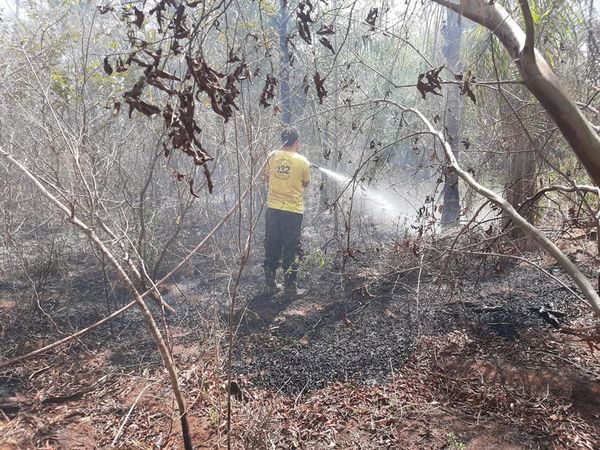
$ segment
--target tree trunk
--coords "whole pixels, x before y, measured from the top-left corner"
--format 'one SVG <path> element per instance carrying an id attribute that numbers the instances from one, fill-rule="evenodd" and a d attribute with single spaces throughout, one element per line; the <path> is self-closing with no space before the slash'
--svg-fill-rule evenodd
<path id="1" fill-rule="evenodd" d="M 507 155 L 509 159 L 507 178 L 505 186 L 505 197 L 509 204 L 526 220 L 530 223 L 534 224 L 536 205 L 530 204 L 521 209 L 521 205 L 536 192 L 536 166 L 535 149 L 531 148 L 531 143 L 521 135 L 512 140 L 515 142 L 507 148 Z M 511 237 L 515 246 L 523 252 L 531 249 L 533 242 L 527 238 L 526 232 L 522 229 L 518 227 L 514 227 L 511 232 Z M 510 224 L 512 220 L 510 217 L 505 221 Z M 513 134 L 515 131 L 515 126 L 511 127 Z"/>
<path id="2" fill-rule="evenodd" d="M 462 28 L 458 14 L 448 8 L 446 25 L 444 31 L 445 42 L 443 51 L 446 61 L 446 67 L 454 73 L 458 73 L 462 70 L 460 62 L 460 52 Z M 443 206 L 441 220 L 442 226 L 452 226 L 457 224 L 460 216 L 460 194 L 457 173 L 449 167 L 445 167 L 443 171 L 444 178 L 443 199 Z M 448 90 L 446 96 L 446 103 L 445 122 L 447 138 L 452 147 L 454 153 L 457 158 L 460 138 L 460 123 L 462 112 L 462 104 L 458 90 L 451 86 Z"/>
<path id="3" fill-rule="evenodd" d="M 500 107 L 501 115 L 510 118 L 504 121 L 503 128 L 505 136 L 506 150 L 508 161 L 505 182 L 505 196 L 508 202 L 530 223 L 534 223 L 535 208 L 533 206 L 520 209 L 521 205 L 536 192 L 536 158 L 535 149 L 525 133 L 521 124 L 516 116 L 516 110 L 505 103 Z M 523 233 L 516 229 L 513 237 L 522 239 Z"/>
<path id="4" fill-rule="evenodd" d="M 530 147 L 529 143 L 524 143 L 521 147 L 517 146 L 509 149 L 508 153 L 510 160 L 508 178 L 508 182 L 506 186 L 506 196 L 509 203 L 517 210 L 523 202 L 534 194 L 536 190 L 536 164 L 534 150 L 526 151 Z M 519 212 L 531 223 L 534 223 L 535 208 L 527 208 Z"/>
<path id="5" fill-rule="evenodd" d="M 289 125 L 292 121 L 292 100 L 289 83 L 290 69 L 290 64 L 288 38 L 288 17 L 287 0 L 280 0 L 280 14 L 278 20 L 278 27 L 280 51 L 281 54 L 280 59 L 281 66 L 280 71 L 280 99 L 282 107 L 282 116 L 281 120 L 284 125 Z"/>
<path id="6" fill-rule="evenodd" d="M 587 38 L 588 54 L 588 77 L 590 82 L 595 85 L 600 81 L 600 46 L 597 39 L 595 16 L 594 0 L 588 0 L 589 4 L 588 17 L 588 34 Z"/>

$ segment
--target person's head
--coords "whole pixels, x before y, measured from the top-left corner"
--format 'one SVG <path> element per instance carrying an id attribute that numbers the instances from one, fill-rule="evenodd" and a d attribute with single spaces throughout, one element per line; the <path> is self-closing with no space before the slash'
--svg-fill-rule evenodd
<path id="1" fill-rule="evenodd" d="M 281 134 L 282 143 L 284 148 L 294 151 L 298 151 L 299 147 L 299 132 L 295 128 L 289 127 L 283 130 Z"/>

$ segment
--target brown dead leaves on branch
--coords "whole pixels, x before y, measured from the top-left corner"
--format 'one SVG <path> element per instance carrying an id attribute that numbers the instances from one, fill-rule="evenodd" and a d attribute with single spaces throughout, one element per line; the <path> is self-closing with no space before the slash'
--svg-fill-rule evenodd
<path id="1" fill-rule="evenodd" d="M 198 1 L 161 0 L 152 2 L 139 2 L 135 5 L 123 5 L 121 17 L 127 29 L 127 34 L 131 48 L 125 60 L 122 55 L 104 57 L 102 66 L 107 75 L 124 72 L 132 68 L 141 69 L 141 75 L 131 88 L 123 93 L 124 102 L 129 106 L 129 118 L 136 111 L 148 117 L 162 116 L 169 141 L 164 143 L 164 156 L 168 159 L 174 149 L 180 151 L 191 158 L 196 167 L 203 167 L 209 191 L 212 191 L 212 184 L 206 163 L 213 158 L 202 145 L 200 139 L 201 129 L 195 120 L 196 102 L 203 103 L 202 95 L 207 97 L 212 110 L 227 123 L 237 109 L 236 100 L 240 92 L 239 83 L 250 78 L 247 62 L 231 48 L 227 63 L 229 69 L 228 73 L 217 70 L 204 59 L 200 50 L 196 56 L 183 50 L 193 48 L 193 35 L 200 27 L 192 31 L 187 23 L 198 23 L 208 19 L 208 14 L 202 17 L 192 16 L 195 7 L 203 3 Z M 149 43 L 140 38 L 139 30 L 144 28 L 153 18 L 162 36 L 153 43 Z M 181 75 L 170 73 L 167 68 L 177 66 L 170 64 L 171 57 L 184 54 Z M 188 182 L 191 195 L 197 196 L 193 184 L 193 177 L 175 171 L 175 180 Z M 111 6 L 99 6 L 98 10 L 102 15 L 115 9 Z M 114 115 L 120 111 L 120 102 L 116 101 L 112 109 Z M 157 96 L 156 91 L 164 93 L 165 97 Z M 163 42 L 168 42 L 169 48 L 165 48 Z M 158 102 L 161 98 L 165 99 L 164 103 Z"/>
<path id="2" fill-rule="evenodd" d="M 311 25 L 315 22 L 311 16 L 314 6 L 310 0 L 303 0 L 299 2 L 296 12 L 296 22 L 299 35 L 307 44 L 312 44 L 313 42 L 312 38 Z M 315 33 L 320 36 L 319 43 L 335 54 L 336 52 L 330 40 L 325 36 L 336 34 L 333 25 L 327 25 L 323 24 L 317 32 Z"/>
<path id="3" fill-rule="evenodd" d="M 220 30 L 218 20 L 214 18 L 216 9 L 206 8 L 205 2 L 185 0 L 141 0 L 122 4 L 120 8 L 120 17 L 125 27 L 129 48 L 126 52 L 106 56 L 102 61 L 102 67 L 107 76 L 115 76 L 134 69 L 137 76 L 133 85 L 123 93 L 123 101 L 114 101 L 110 109 L 113 116 L 120 112 L 122 104 L 127 104 L 129 118 L 136 112 L 148 117 L 159 117 L 163 119 L 168 139 L 164 144 L 164 156 L 169 159 L 173 151 L 179 151 L 191 158 L 195 167 L 203 167 L 210 191 L 212 186 L 206 163 L 213 158 L 203 146 L 200 138 L 202 131 L 195 118 L 196 114 L 207 105 L 227 123 L 238 108 L 237 102 L 242 82 L 258 76 L 258 68 L 252 73 L 244 55 L 239 48 L 227 48 L 222 62 L 209 61 L 201 46 L 203 42 L 207 42 L 207 30 Z M 336 51 L 330 37 L 336 33 L 332 24 L 320 24 L 320 28 L 312 30 L 314 23 L 314 0 L 300 0 L 295 11 L 298 36 L 310 46 L 317 41 L 335 55 Z M 264 108 L 275 106 L 279 81 L 273 73 L 267 75 L 258 102 Z M 316 71 L 306 75 L 302 88 L 307 93 L 311 77 L 320 104 L 328 94 L 325 85 L 325 77 Z M 373 28 L 379 15 L 378 8 L 372 8 L 365 21 Z M 118 13 L 118 6 L 102 5 L 97 8 L 101 14 Z M 191 179 L 186 175 L 181 174 L 174 179 L 190 182 L 190 192 L 196 196 Z M 144 31 L 150 29 L 159 33 L 149 42 Z M 248 37 L 254 37 L 257 42 L 257 36 L 248 32 Z M 224 3 L 214 8 L 227 8 Z"/>
<path id="4" fill-rule="evenodd" d="M 214 112 L 223 117 L 226 124 L 232 116 L 234 109 L 238 109 L 235 101 L 240 92 L 237 86 L 238 82 L 248 79 L 250 76 L 247 64 L 242 60 L 230 74 L 226 75 L 211 68 L 203 58 L 193 58 L 186 56 L 188 68 L 188 73 L 186 79 L 192 77 L 195 81 L 198 88 L 195 98 L 199 100 L 198 95 L 202 92 L 206 93 L 210 99 L 211 106 Z M 225 86 L 222 86 L 220 80 L 226 78 Z"/>
<path id="5" fill-rule="evenodd" d="M 419 74 L 417 84 L 416 86 L 421 95 L 423 99 L 426 99 L 426 94 L 431 93 L 435 95 L 441 96 L 441 87 L 442 81 L 439 75 L 444 66 L 440 66 L 440 67 L 432 69 L 424 73 Z"/>
<path id="6" fill-rule="evenodd" d="M 443 65 L 432 69 L 424 73 L 419 74 L 417 84 L 416 86 L 423 99 L 426 99 L 426 94 L 430 93 L 441 97 L 442 81 L 440 74 L 444 67 Z M 459 73 L 454 76 L 455 80 L 460 82 L 460 95 L 466 95 L 476 105 L 476 97 L 473 91 L 473 86 L 477 80 L 471 70 L 467 70 L 463 73 Z"/>
<path id="7" fill-rule="evenodd" d="M 270 74 L 266 75 L 265 85 L 259 99 L 259 104 L 265 108 L 266 108 L 272 105 L 271 103 L 275 96 L 274 90 L 278 83 L 277 78 Z"/>
<path id="8" fill-rule="evenodd" d="M 296 21 L 299 34 L 302 39 L 308 44 L 312 44 L 312 39 L 310 27 L 310 24 L 314 23 L 313 19 L 310 16 L 314 8 L 313 3 L 309 0 L 303 0 L 299 2 L 296 12 Z"/>
<path id="9" fill-rule="evenodd" d="M 375 7 L 374 7 L 372 8 L 371 8 L 365 20 L 365 21 L 369 26 L 370 24 L 370 31 L 375 31 L 376 27 L 375 28 L 377 17 L 378 19 L 379 13 L 379 8 Z"/>
<path id="10" fill-rule="evenodd" d="M 321 76 L 319 72 L 315 72 L 313 79 L 314 79 L 315 86 L 317 93 L 317 95 L 321 104 L 323 103 L 323 99 L 327 94 L 327 92 L 324 87 L 325 78 L 321 78 Z"/>
<path id="11" fill-rule="evenodd" d="M 472 85 L 476 82 L 476 78 L 474 74 L 469 70 L 467 70 L 463 73 L 455 75 L 455 80 L 462 82 L 460 86 L 460 94 L 465 95 L 471 99 L 474 104 L 477 103 L 475 94 L 472 89 Z"/>

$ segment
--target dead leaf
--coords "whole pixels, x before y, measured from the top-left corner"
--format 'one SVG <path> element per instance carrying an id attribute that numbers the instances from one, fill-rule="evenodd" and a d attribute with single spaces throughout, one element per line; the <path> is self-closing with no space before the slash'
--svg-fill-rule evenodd
<path id="1" fill-rule="evenodd" d="M 135 19 L 133 23 L 139 28 L 141 28 L 145 17 L 144 13 L 136 7 L 134 7 L 134 11 Z"/>
<path id="2" fill-rule="evenodd" d="M 97 9 L 98 10 L 100 14 L 106 14 L 107 12 L 114 11 L 114 7 L 110 5 L 100 5 L 102 6 L 98 6 Z"/>
<path id="3" fill-rule="evenodd" d="M 317 95 L 319 99 L 319 103 L 323 104 L 323 99 L 326 95 L 327 97 L 327 92 L 324 87 L 324 85 L 325 79 L 322 79 L 320 74 L 318 73 L 320 72 L 315 72 L 313 79 L 315 84 L 316 92 L 317 90 Z"/>
<path id="4" fill-rule="evenodd" d="M 321 35 L 331 35 L 335 34 L 333 24 L 327 25 L 323 24 L 320 29 L 316 32 L 316 34 Z"/>
<path id="5" fill-rule="evenodd" d="M 319 40 L 319 42 L 333 53 L 335 54 L 335 51 L 331 43 L 327 38 L 323 36 Z"/>
<path id="6" fill-rule="evenodd" d="M 113 69 L 109 62 L 109 58 L 107 57 L 105 57 L 103 61 L 103 68 L 106 74 L 110 76 L 113 72 Z"/>
<path id="7" fill-rule="evenodd" d="M 373 7 L 375 8 L 371 8 L 365 20 L 365 22 L 371 26 L 370 31 L 374 31 L 375 30 L 375 26 L 376 20 L 379 14 L 379 11 L 377 7 Z"/>
<path id="8" fill-rule="evenodd" d="M 200 198 L 195 192 L 193 188 L 194 180 L 192 179 L 189 180 L 189 185 L 190 193 L 191 195 L 197 198 Z"/>
<path id="9" fill-rule="evenodd" d="M 232 47 L 229 52 L 227 63 L 233 63 L 241 61 L 240 57 L 238 55 L 234 54 L 234 50 Z"/>
<path id="10" fill-rule="evenodd" d="M 300 345 L 304 347 L 309 347 L 310 345 L 310 341 L 307 335 L 304 335 L 299 341 Z"/>
<path id="11" fill-rule="evenodd" d="M 207 183 L 207 187 L 210 194 L 212 194 L 214 186 L 212 180 L 210 172 L 208 169 L 207 165 L 204 165 L 204 173 Z"/>
<path id="12" fill-rule="evenodd" d="M 116 69 L 117 73 L 122 73 L 128 70 L 128 69 L 123 62 L 121 57 L 119 56 L 117 60 L 117 64 Z"/>
<path id="13" fill-rule="evenodd" d="M 155 7 L 150 10 L 148 14 L 151 15 L 155 14 L 156 16 L 156 20 L 158 25 L 159 31 L 163 31 L 163 14 L 166 10 L 166 0 L 162 0 L 157 3 Z"/>

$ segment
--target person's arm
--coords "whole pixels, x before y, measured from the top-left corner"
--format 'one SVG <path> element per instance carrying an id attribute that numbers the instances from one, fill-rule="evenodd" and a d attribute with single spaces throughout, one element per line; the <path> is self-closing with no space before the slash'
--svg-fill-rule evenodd
<path id="1" fill-rule="evenodd" d="M 310 181 L 310 166 L 307 160 L 304 167 L 302 182 L 303 187 L 305 188 L 309 185 Z"/>

